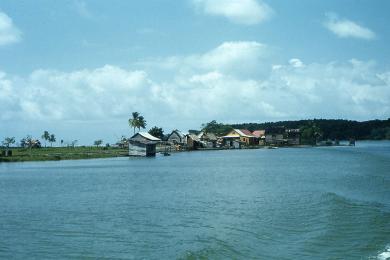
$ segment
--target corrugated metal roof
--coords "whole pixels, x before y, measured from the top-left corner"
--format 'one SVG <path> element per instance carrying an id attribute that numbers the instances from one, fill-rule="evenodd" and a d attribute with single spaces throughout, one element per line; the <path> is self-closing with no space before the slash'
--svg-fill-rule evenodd
<path id="1" fill-rule="evenodd" d="M 198 136 L 194 134 L 188 134 L 186 135 L 195 141 L 198 141 L 199 143 L 200 140 Z"/>
<path id="2" fill-rule="evenodd" d="M 255 137 L 249 130 L 245 129 L 232 129 L 234 130 L 227 135 L 222 137 L 225 138 L 235 138 L 233 137 L 237 138 L 238 137 L 230 134 L 234 131 L 238 136 L 243 137 L 253 137 L 251 138 Z"/>
<path id="3" fill-rule="evenodd" d="M 249 130 L 245 129 L 234 129 L 234 131 L 236 131 L 240 136 L 247 137 L 254 137 L 254 136 Z"/>
<path id="4" fill-rule="evenodd" d="M 136 136 L 138 134 L 145 138 L 146 139 L 152 141 L 160 141 L 162 140 L 158 138 L 153 136 L 150 134 L 146 132 L 140 132 L 136 134 L 135 134 L 132 138 Z"/>

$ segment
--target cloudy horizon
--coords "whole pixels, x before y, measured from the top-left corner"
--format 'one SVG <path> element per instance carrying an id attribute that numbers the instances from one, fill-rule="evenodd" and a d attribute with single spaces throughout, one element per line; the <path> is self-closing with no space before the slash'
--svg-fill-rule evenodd
<path id="1" fill-rule="evenodd" d="M 55 4 L 47 0 L 16 4 L 12 1 L 5 0 L 0 6 L 0 138 L 15 136 L 18 140 L 28 134 L 38 137 L 46 130 L 55 133 L 58 139 L 68 141 L 77 139 L 82 144 L 91 144 L 93 140 L 100 139 L 111 143 L 121 136 L 133 133 L 126 122 L 134 110 L 139 112 L 147 119 L 147 129 L 156 126 L 163 127 L 166 133 L 176 128 L 182 130 L 199 129 L 201 124 L 213 120 L 226 123 L 259 122 L 316 118 L 325 118 L 358 120 L 385 119 L 390 118 L 390 76 L 389 49 L 386 45 L 390 36 L 385 9 L 390 6 L 386 1 L 369 2 L 333 1 L 315 4 L 307 0 L 297 2 L 246 0 L 196 0 L 137 3 L 115 1 L 110 5 L 102 1 L 66 1 Z"/>

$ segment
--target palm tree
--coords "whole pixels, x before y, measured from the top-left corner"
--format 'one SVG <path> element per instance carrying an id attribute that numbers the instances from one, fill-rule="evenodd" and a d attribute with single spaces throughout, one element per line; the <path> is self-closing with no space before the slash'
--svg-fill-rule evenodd
<path id="1" fill-rule="evenodd" d="M 49 138 L 49 142 L 51 143 L 51 148 L 52 146 L 53 142 L 56 142 L 56 139 L 54 134 L 51 134 Z"/>
<path id="2" fill-rule="evenodd" d="M 134 135 L 135 133 L 135 129 L 138 128 L 139 113 L 137 112 L 133 112 L 132 114 L 132 118 L 131 118 L 128 120 L 129 126 L 133 128 L 134 130 Z"/>
<path id="3" fill-rule="evenodd" d="M 49 141 L 50 143 L 50 135 L 48 131 L 44 131 L 43 135 L 41 136 L 43 140 L 44 138 L 45 144 L 45 148 L 46 146 L 46 141 Z"/>
<path id="4" fill-rule="evenodd" d="M 146 121 L 143 116 L 139 116 L 138 118 L 137 127 L 140 132 L 140 128 L 145 129 L 146 127 Z"/>

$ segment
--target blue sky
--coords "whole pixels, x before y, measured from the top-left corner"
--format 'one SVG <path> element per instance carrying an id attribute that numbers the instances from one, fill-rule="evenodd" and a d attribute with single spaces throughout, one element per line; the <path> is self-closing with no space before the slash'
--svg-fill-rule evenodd
<path id="1" fill-rule="evenodd" d="M 257 122 L 311 118 L 343 118 L 361 120 L 390 117 L 390 49 L 386 43 L 390 42 L 389 1 L 310 1 L 210 0 L 88 1 L 84 0 L 54 1 L 21 1 L 1 0 L 0 6 L 0 138 L 11 135 L 20 138 L 28 134 L 39 137 L 46 129 L 65 141 L 79 139 L 81 143 L 89 144 L 99 137 L 110 143 L 123 134 L 130 135 L 127 120 L 132 111 L 138 111 L 146 117 L 148 126 L 162 126 L 167 132 L 175 128 L 186 130 L 199 127 L 203 123 L 214 119 L 224 122 Z"/>

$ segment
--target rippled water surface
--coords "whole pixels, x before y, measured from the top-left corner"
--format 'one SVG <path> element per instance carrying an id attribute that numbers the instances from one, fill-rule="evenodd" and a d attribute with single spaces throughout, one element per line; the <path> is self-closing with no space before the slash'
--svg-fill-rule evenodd
<path id="1" fill-rule="evenodd" d="M 144 158 L 124 158 L 91 160 L 0 164 L 0 259 L 19 258 L 53 259 L 74 258 L 145 259 L 349 259 L 387 259 L 390 255 L 390 142 L 359 142 L 356 147 L 296 148 L 178 153 L 168 157 Z"/>

